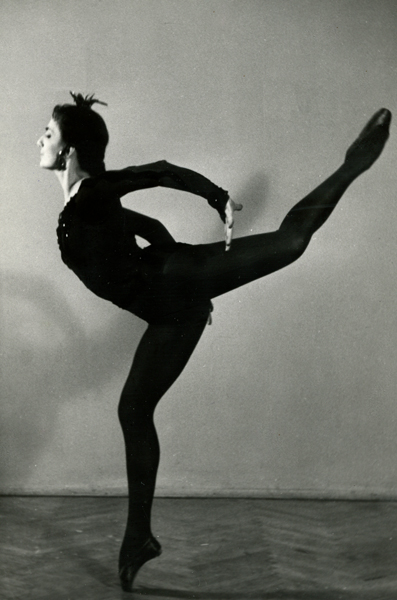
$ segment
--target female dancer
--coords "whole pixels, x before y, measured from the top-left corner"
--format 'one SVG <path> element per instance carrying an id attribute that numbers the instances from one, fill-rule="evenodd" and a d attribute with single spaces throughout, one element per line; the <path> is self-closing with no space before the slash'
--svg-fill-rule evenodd
<path id="1" fill-rule="evenodd" d="M 75 104 L 57 105 L 43 136 L 37 141 L 41 151 L 40 167 L 55 171 L 63 190 L 66 205 L 60 215 L 57 233 L 62 259 L 91 291 L 147 321 L 148 327 L 139 344 L 119 403 L 119 417 L 125 440 L 129 498 L 128 519 L 119 557 L 119 573 L 123 590 L 132 591 L 134 577 L 144 563 L 160 554 L 160 545 L 151 532 L 150 517 L 159 457 L 159 446 L 153 420 L 155 406 L 184 369 L 205 327 L 212 309 L 211 299 L 289 265 L 302 255 L 315 231 L 325 222 L 349 185 L 379 157 L 388 138 L 392 113 L 382 108 L 373 117 L 347 152 L 343 164 L 324 182 L 289 211 L 277 231 L 236 239 L 230 252 L 233 211 L 242 208 L 230 199 L 228 193 L 197 173 L 162 161 L 147 165 L 114 171 L 105 171 L 104 157 L 108 139 L 107 128 L 101 116 L 91 108 L 97 99 L 71 93 Z M 226 227 L 226 249 L 223 242 L 195 246 L 177 243 L 161 222 L 122 207 L 120 197 L 130 192 L 155 186 L 162 186 L 190 192 L 203 197 L 218 211 Z M 145 249 L 139 248 L 135 239 L 136 234 L 151 244 Z"/>

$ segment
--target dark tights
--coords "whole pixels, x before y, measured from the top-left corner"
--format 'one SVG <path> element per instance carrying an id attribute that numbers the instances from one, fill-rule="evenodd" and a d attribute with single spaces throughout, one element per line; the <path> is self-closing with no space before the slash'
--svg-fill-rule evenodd
<path id="1" fill-rule="evenodd" d="M 125 439 L 129 493 L 129 509 L 126 533 L 120 553 L 120 565 L 124 564 L 139 546 L 145 542 L 150 534 L 150 514 L 159 459 L 159 445 L 153 421 L 154 410 L 158 402 L 178 377 L 186 365 L 205 327 L 205 318 L 185 324 L 149 325 L 139 345 L 127 381 L 123 390 L 119 407 L 119 416 Z M 325 222 L 348 187 L 363 170 L 351 164 L 346 163 L 329 178 L 301 201 L 288 213 L 277 231 L 234 240 L 230 252 L 225 252 L 223 242 L 191 247 L 171 255 L 164 269 L 165 282 L 173 288 L 191 289 L 208 298 L 213 298 L 289 265 L 302 255 L 315 231 Z"/>
<path id="2" fill-rule="evenodd" d="M 202 319 L 190 324 L 175 326 L 165 324 L 159 325 L 149 325 L 138 346 L 131 369 L 123 390 L 119 407 L 119 417 L 125 439 L 129 503 L 129 508 L 126 532 L 120 553 L 120 567 L 128 560 L 129 553 L 142 546 L 150 535 L 150 517 L 160 453 L 158 440 L 153 419 L 155 407 L 161 398 L 180 375 L 198 342 L 207 321 Z"/>

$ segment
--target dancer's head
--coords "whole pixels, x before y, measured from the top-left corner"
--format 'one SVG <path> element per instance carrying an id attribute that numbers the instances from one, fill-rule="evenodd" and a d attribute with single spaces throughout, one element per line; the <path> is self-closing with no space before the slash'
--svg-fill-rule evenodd
<path id="1" fill-rule="evenodd" d="M 102 117 L 90 107 L 95 103 L 106 104 L 89 96 L 84 97 L 80 94 L 71 93 L 75 104 L 68 104 L 56 105 L 53 111 L 52 118 L 46 129 L 45 134 L 39 139 L 38 143 L 42 150 L 40 165 L 44 168 L 59 170 L 65 169 L 67 159 L 73 149 L 75 152 L 79 167 L 90 175 L 97 175 L 105 170 L 104 157 L 109 138 L 107 127 Z"/>

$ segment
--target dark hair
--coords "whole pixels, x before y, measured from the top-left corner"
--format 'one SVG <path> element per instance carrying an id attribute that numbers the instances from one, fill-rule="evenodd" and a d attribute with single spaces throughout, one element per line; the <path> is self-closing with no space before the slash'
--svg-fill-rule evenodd
<path id="1" fill-rule="evenodd" d="M 59 126 L 62 137 L 67 149 L 71 147 L 75 148 L 79 164 L 82 169 L 93 176 L 102 173 L 105 169 L 104 159 L 106 147 L 109 140 L 109 134 L 105 123 L 102 117 L 91 108 L 92 104 L 97 103 L 106 105 L 105 103 L 93 98 L 93 95 L 84 97 L 80 94 L 76 94 L 70 92 L 76 104 L 64 104 L 55 106 L 52 116 Z"/>

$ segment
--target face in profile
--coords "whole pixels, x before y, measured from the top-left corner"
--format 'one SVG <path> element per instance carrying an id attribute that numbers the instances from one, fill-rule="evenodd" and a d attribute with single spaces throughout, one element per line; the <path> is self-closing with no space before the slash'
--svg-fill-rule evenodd
<path id="1" fill-rule="evenodd" d="M 63 150 L 64 145 L 59 127 L 56 121 L 52 118 L 45 129 L 45 133 L 40 137 L 37 143 L 40 149 L 40 167 L 47 169 L 56 169 L 59 158 L 59 152 Z"/>

